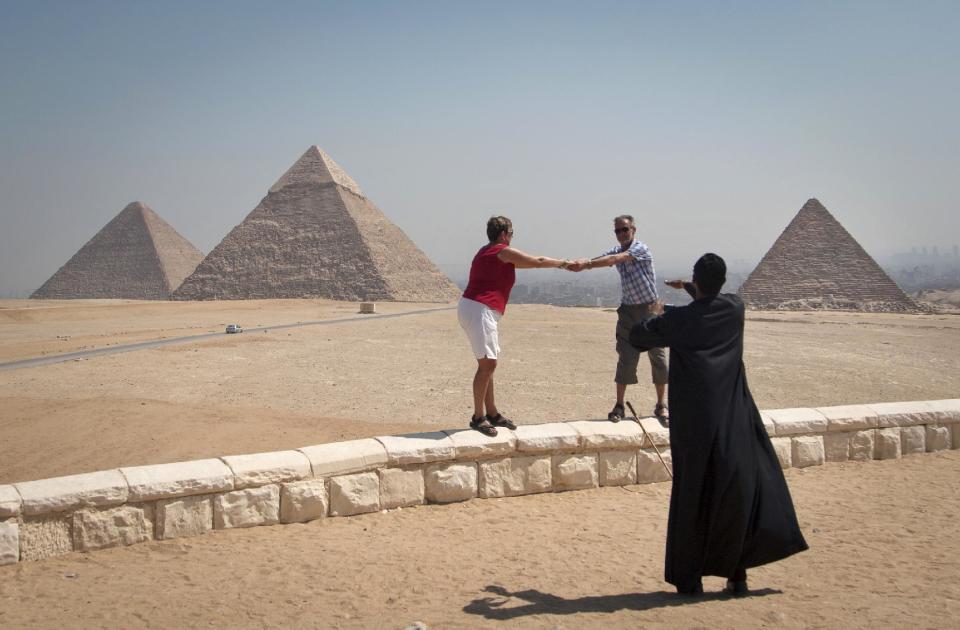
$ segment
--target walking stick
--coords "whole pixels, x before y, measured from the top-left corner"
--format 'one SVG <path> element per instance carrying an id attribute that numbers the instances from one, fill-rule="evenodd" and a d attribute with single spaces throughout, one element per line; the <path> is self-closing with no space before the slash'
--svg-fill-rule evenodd
<path id="1" fill-rule="evenodd" d="M 671 480 L 673 477 L 672 472 L 666 464 L 658 448 L 640 421 L 634 409 L 629 401 L 624 402 L 633 416 L 633 419 L 641 428 L 645 437 L 649 440 L 655 451 L 660 461 L 670 478 Z"/>

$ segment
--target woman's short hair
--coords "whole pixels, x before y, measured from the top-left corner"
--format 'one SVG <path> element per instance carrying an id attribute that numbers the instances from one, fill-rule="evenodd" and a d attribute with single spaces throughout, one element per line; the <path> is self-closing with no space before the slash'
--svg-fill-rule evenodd
<path id="1" fill-rule="evenodd" d="M 725 282 L 726 266 L 724 260 L 718 255 L 711 253 L 706 253 L 698 259 L 694 266 L 693 273 L 693 280 L 704 295 L 717 295 Z"/>
<path id="2" fill-rule="evenodd" d="M 509 218 L 502 216 L 492 216 L 487 223 L 487 234 L 489 241 L 493 242 L 498 238 L 501 233 L 512 230 L 512 223 Z"/>

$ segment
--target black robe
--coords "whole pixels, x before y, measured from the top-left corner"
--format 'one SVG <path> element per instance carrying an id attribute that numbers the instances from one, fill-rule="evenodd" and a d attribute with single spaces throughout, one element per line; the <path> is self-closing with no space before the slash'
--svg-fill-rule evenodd
<path id="1" fill-rule="evenodd" d="M 732 578 L 737 571 L 778 560 L 808 548 L 801 532 L 783 473 L 747 384 L 743 358 L 744 306 L 739 296 L 722 294 L 679 307 L 668 307 L 664 314 L 633 327 L 629 341 L 638 348 L 670 347 L 669 374 L 670 440 L 674 473 L 666 545 L 665 580 L 681 589 L 694 587 L 704 574 Z"/>

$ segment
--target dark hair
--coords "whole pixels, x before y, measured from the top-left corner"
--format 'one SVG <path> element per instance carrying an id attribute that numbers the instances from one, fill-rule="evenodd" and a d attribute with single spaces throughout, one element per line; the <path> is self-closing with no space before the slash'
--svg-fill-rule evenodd
<path id="1" fill-rule="evenodd" d="M 501 233 L 512 230 L 512 223 L 509 218 L 502 216 L 493 216 L 488 220 L 486 230 L 489 241 L 492 242 L 496 240 Z"/>
<path id="2" fill-rule="evenodd" d="M 635 226 L 635 221 L 633 216 L 628 214 L 624 214 L 618 216 L 614 218 L 614 224 L 618 221 L 628 221 L 631 226 Z"/>
<path id="3" fill-rule="evenodd" d="M 724 260 L 718 255 L 711 253 L 706 253 L 698 259 L 694 266 L 693 273 L 693 280 L 699 288 L 702 293 L 706 295 L 714 295 L 718 294 L 726 279 L 726 266 Z"/>

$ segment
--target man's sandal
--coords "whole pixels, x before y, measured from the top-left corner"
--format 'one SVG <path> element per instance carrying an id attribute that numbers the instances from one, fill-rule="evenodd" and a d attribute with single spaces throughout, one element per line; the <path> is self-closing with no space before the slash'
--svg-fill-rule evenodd
<path id="1" fill-rule="evenodd" d="M 486 420 L 492 425 L 496 427 L 503 427 L 512 430 L 516 430 L 517 426 L 512 420 L 504 416 L 498 412 L 496 416 L 486 415 Z"/>
<path id="2" fill-rule="evenodd" d="M 483 417 L 478 419 L 472 418 L 469 424 L 470 428 L 476 430 L 485 435 L 491 437 L 495 437 L 498 433 L 496 428 L 488 421 L 486 417 Z"/>
<path id="3" fill-rule="evenodd" d="M 608 420 L 615 423 L 621 421 L 625 416 L 625 410 L 624 405 L 620 403 L 616 403 L 613 408 L 608 414 Z"/>
<path id="4" fill-rule="evenodd" d="M 667 404 L 657 403 L 654 410 L 654 415 L 662 426 L 667 427 L 669 424 L 669 417 Z"/>

